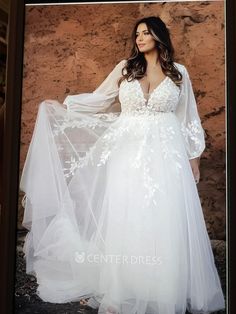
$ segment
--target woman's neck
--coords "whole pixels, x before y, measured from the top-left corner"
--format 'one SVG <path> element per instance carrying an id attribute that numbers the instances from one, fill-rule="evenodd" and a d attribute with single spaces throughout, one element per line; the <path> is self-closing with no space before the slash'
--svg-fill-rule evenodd
<path id="1" fill-rule="evenodd" d="M 159 67 L 160 66 L 160 62 L 159 62 L 157 50 L 156 49 L 145 53 L 144 56 L 146 60 L 147 64 L 147 70 L 153 68 Z"/>

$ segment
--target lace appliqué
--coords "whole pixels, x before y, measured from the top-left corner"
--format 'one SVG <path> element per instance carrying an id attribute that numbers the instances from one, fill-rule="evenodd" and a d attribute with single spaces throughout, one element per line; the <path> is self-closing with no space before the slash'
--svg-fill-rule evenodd
<path id="1" fill-rule="evenodd" d="M 163 193 L 163 191 L 155 178 L 154 179 L 148 164 L 150 161 L 148 160 L 146 161 L 144 161 L 144 181 L 143 183 L 146 190 L 147 191 L 144 197 L 145 199 L 146 206 L 150 206 L 150 202 L 152 202 L 152 204 L 157 205 L 157 201 L 158 197 L 157 196 L 157 192 L 159 192 Z"/>
<path id="2" fill-rule="evenodd" d="M 56 136 L 61 133 L 65 133 L 63 132 L 68 128 L 86 128 L 84 127 L 91 129 L 99 128 L 104 128 L 104 122 L 112 122 L 117 119 L 117 118 L 119 114 L 117 113 L 108 113 L 89 115 L 85 118 L 82 118 L 76 119 L 76 115 L 73 113 L 68 112 L 66 119 L 62 121 L 57 120 L 53 125 L 53 134 Z"/>
<path id="3" fill-rule="evenodd" d="M 115 121 L 119 115 L 119 113 L 105 113 L 93 114 L 81 117 L 78 117 L 78 114 L 69 112 L 64 120 L 55 120 L 52 125 L 53 127 L 52 131 L 57 145 L 58 151 L 63 153 L 64 147 L 61 142 L 66 142 L 68 146 L 66 152 L 70 151 L 69 158 L 64 160 L 64 167 L 63 169 L 65 178 L 70 179 L 75 173 L 77 169 L 86 166 L 89 162 L 93 162 L 93 153 L 96 148 L 96 143 L 84 152 L 78 152 L 75 146 L 70 141 L 66 131 L 67 129 L 71 130 L 76 128 L 81 129 L 85 128 L 87 130 L 89 129 L 94 130 L 99 128 L 105 131 L 107 127 L 107 124 L 111 123 Z M 109 155 L 109 151 L 105 144 L 104 149 L 100 157 L 102 163 L 105 163 Z M 107 137 L 109 135 L 104 135 L 104 142 Z"/>
<path id="4" fill-rule="evenodd" d="M 125 127 L 110 128 L 108 132 L 102 136 L 101 140 L 103 149 L 100 157 L 100 161 L 97 164 L 98 167 L 103 165 L 107 162 L 112 151 L 116 151 L 115 150 L 117 147 L 117 142 L 120 137 L 123 136 L 124 132 L 127 132 L 129 129 L 129 127 L 127 126 Z"/>
<path id="5" fill-rule="evenodd" d="M 191 156 L 199 155 L 200 153 L 203 149 L 204 143 L 202 140 L 202 127 L 200 123 L 197 119 L 195 119 L 185 124 L 183 121 L 181 124 L 181 130 L 187 145 L 188 154 Z"/>
<path id="6" fill-rule="evenodd" d="M 160 129 L 160 136 L 162 145 L 161 149 L 163 154 L 164 159 L 169 159 L 169 162 L 174 165 L 177 172 L 182 168 L 181 163 L 178 161 L 181 159 L 181 155 L 178 150 L 174 149 L 175 145 L 174 145 L 173 141 L 175 141 L 175 132 L 173 127 L 171 126 L 165 127 L 167 126 L 161 126 Z"/>
<path id="7" fill-rule="evenodd" d="M 158 198 L 156 193 L 159 192 L 157 191 L 162 192 L 160 186 L 155 178 L 153 178 L 152 173 L 150 167 L 152 164 L 154 150 L 152 148 L 147 142 L 147 136 L 143 136 L 143 138 L 138 148 L 136 156 L 134 160 L 130 160 L 131 167 L 138 169 L 142 167 L 143 175 L 143 185 L 146 190 L 146 192 L 144 196 L 145 206 L 149 206 L 152 201 L 152 205 L 157 205 L 157 201 L 156 201 Z M 150 131 L 150 127 L 146 128 L 146 123 L 145 126 L 143 130 L 144 131 L 149 133 Z M 152 134 L 151 136 L 152 140 L 155 140 L 156 135 Z"/>
<path id="8" fill-rule="evenodd" d="M 122 113 L 126 114 L 130 113 L 133 115 L 141 114 L 152 115 L 158 114 L 161 112 L 173 112 L 176 108 L 178 103 L 180 91 L 173 81 L 169 77 L 165 77 L 167 78 L 155 88 L 151 94 L 148 100 L 145 98 L 141 87 L 139 82 L 136 80 L 129 82 L 125 80 L 121 83 L 121 89 L 120 87 L 119 97 L 121 104 L 122 109 Z"/>
<path id="9" fill-rule="evenodd" d="M 151 159 L 153 159 L 150 155 L 145 158 L 142 158 L 141 153 L 141 149 L 140 149 L 137 156 L 133 162 L 131 163 L 131 167 L 137 168 L 138 169 L 142 167 L 143 175 L 143 185 L 146 190 L 146 192 L 144 196 L 145 206 L 149 206 L 151 202 L 153 205 L 157 205 L 157 198 L 158 200 L 157 192 L 163 192 L 160 186 L 157 182 L 156 178 L 154 178 L 152 172 L 150 168 L 151 163 L 152 163 Z M 143 148 L 147 150 L 146 151 L 147 155 L 151 153 L 152 154 L 155 152 L 151 149 L 148 149 L 148 145 L 147 147 L 143 142 Z"/>
<path id="10" fill-rule="evenodd" d="M 78 168 L 81 168 L 88 164 L 88 163 L 91 159 L 92 154 L 93 150 L 94 152 L 95 146 L 92 146 L 88 152 L 84 153 L 84 156 L 80 155 L 80 156 L 77 154 L 73 156 L 71 156 L 70 160 L 66 160 L 65 163 L 66 165 L 67 163 L 68 167 L 63 168 L 65 178 L 71 178 L 75 173 Z"/>

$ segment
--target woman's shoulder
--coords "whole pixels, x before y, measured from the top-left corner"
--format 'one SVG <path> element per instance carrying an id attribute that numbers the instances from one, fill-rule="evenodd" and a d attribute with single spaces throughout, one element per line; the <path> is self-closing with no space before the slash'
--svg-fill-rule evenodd
<path id="1" fill-rule="evenodd" d="M 127 61 L 127 59 L 123 59 L 117 63 L 116 66 L 119 66 L 124 67 Z"/>
<path id="2" fill-rule="evenodd" d="M 116 71 L 114 72 L 118 73 L 119 77 L 124 74 L 122 74 L 123 68 L 125 67 L 127 60 L 125 59 L 123 59 L 117 63 L 113 71 Z"/>
<path id="3" fill-rule="evenodd" d="M 184 72 L 185 74 L 187 70 L 185 66 L 182 64 L 175 62 L 174 63 L 174 64 L 179 71 L 183 74 Z"/>

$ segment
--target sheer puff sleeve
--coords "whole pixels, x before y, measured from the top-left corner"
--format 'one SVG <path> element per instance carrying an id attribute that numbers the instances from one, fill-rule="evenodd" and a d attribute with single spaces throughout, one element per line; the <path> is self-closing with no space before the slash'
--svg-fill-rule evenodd
<path id="1" fill-rule="evenodd" d="M 183 135 L 188 156 L 189 159 L 193 159 L 201 156 L 205 148 L 205 133 L 203 127 L 202 127 L 200 118 L 198 113 L 197 106 L 192 86 L 190 78 L 187 69 L 182 65 L 175 63 L 175 64 L 182 74 L 183 76 L 183 81 L 181 87 L 180 97 L 176 112 L 175 112 L 180 122 L 181 126 L 181 131 Z"/>
<path id="2" fill-rule="evenodd" d="M 118 81 L 122 74 L 122 68 L 124 67 L 126 60 L 123 60 L 119 62 L 101 84 L 91 93 L 84 93 L 76 95 L 70 95 L 66 97 L 63 103 L 67 108 L 68 111 L 88 112 L 95 113 L 104 111 L 110 107 L 114 101 L 119 92 Z"/>

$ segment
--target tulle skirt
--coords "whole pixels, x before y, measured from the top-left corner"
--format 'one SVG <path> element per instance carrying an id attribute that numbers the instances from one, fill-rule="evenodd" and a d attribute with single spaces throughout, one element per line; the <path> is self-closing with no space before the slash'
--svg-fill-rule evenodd
<path id="1" fill-rule="evenodd" d="M 21 188 L 26 194 L 25 210 L 23 224 L 29 231 L 25 240 L 24 250 L 26 259 L 27 272 L 37 276 L 38 288 L 37 293 L 42 300 L 55 303 L 62 303 L 79 300 L 85 297 L 96 296 L 99 301 L 98 314 L 105 313 L 109 306 L 121 314 L 184 314 L 187 308 L 191 313 L 207 313 L 224 308 L 224 299 L 205 223 L 197 189 L 185 148 L 178 120 L 173 112 L 161 112 L 153 114 L 132 114 L 131 112 L 94 114 L 70 113 L 58 105 L 43 102 L 40 107 L 34 132 L 21 179 Z"/>

